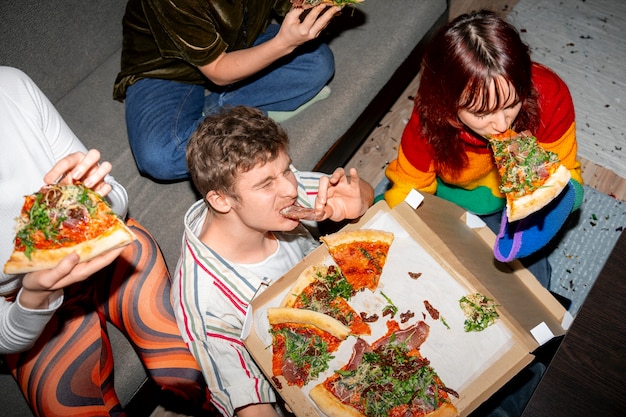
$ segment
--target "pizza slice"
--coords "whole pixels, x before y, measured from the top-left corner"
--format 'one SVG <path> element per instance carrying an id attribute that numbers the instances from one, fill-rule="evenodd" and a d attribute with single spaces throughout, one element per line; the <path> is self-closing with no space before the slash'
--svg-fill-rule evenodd
<path id="1" fill-rule="evenodd" d="M 357 4 L 363 2 L 363 0 L 291 0 L 292 5 L 297 8 L 301 8 L 305 9 L 305 10 L 316 6 L 320 4 L 324 4 L 338 6 L 342 7 L 348 5 Z"/>
<path id="2" fill-rule="evenodd" d="M 68 185 L 45 185 L 36 193 L 26 196 L 20 215 L 17 220 L 16 233 L 13 252 L 4 266 L 4 273 L 9 274 L 25 273 L 54 267 L 66 256 L 71 253 L 79 253 L 81 262 L 89 260 L 112 249 L 127 245 L 136 238 L 134 234 L 114 212 L 105 200 L 97 193 L 79 183 Z"/>
<path id="3" fill-rule="evenodd" d="M 293 204 L 280 210 L 280 214 L 290 219 L 295 220 L 304 220 L 315 221 L 319 220 L 313 208 L 309 208 L 301 206 L 297 204 Z"/>
<path id="4" fill-rule="evenodd" d="M 335 265 L 314 265 L 307 268 L 302 272 L 289 292 L 281 303 L 281 307 L 285 307 L 312 310 L 328 315 L 339 321 L 350 328 L 351 333 L 357 335 L 371 335 L 371 328 L 355 310 L 349 305 L 348 301 L 356 293 L 353 288 Z"/>
<path id="5" fill-rule="evenodd" d="M 304 386 L 311 380 L 317 378 L 319 374 L 327 370 L 329 361 L 334 358 L 332 353 L 336 351 L 341 343 L 350 333 L 350 329 L 331 317 L 321 313 L 310 310 L 277 307 L 268 309 L 267 313 L 272 337 L 272 372 L 274 376 L 282 375 L 289 385 Z"/>
<path id="6" fill-rule="evenodd" d="M 324 236 L 320 238 L 326 245 L 331 256 L 347 280 L 357 292 L 366 288 L 373 291 L 377 288 L 388 253 L 390 247 L 394 237 L 393 233 L 370 229 L 359 229 L 361 230 L 343 231 Z"/>
<path id="7" fill-rule="evenodd" d="M 353 349 L 353 354 L 349 362 L 322 383 L 315 386 L 310 392 L 310 397 L 323 412 L 330 417 L 367 417 L 392 416 L 433 417 L 454 416 L 458 414 L 455 406 L 451 403 L 450 395 L 458 396 L 455 391 L 445 387 L 427 359 L 421 356 L 419 348 L 428 336 L 429 328 L 427 324 L 421 321 L 405 329 L 400 329 L 396 321 L 388 321 L 389 333 L 369 346 L 363 339 L 358 339 Z"/>
<path id="8" fill-rule="evenodd" d="M 510 130 L 502 134 L 489 137 L 490 145 L 493 152 L 495 163 L 501 178 L 500 190 L 505 196 L 507 201 L 506 206 L 508 222 L 520 220 L 541 209 L 557 197 L 566 186 L 571 176 L 569 170 L 561 164 L 557 155 L 544 149 L 538 144 L 536 139 L 530 132 L 526 131 L 518 134 Z"/>

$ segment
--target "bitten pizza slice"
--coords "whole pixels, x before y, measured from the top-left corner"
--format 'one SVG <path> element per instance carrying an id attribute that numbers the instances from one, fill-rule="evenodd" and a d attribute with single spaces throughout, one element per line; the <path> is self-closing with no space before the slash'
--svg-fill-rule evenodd
<path id="1" fill-rule="evenodd" d="M 503 134 L 489 137 L 491 147 L 501 179 L 500 190 L 506 196 L 507 204 L 507 217 L 509 222 L 520 220 L 544 207 L 560 194 L 567 184 L 571 176 L 569 170 L 561 164 L 557 155 L 542 148 L 532 134 L 526 131 L 519 134 L 510 130 Z"/>
<path id="2" fill-rule="evenodd" d="M 370 346 L 362 339 L 357 340 L 350 361 L 341 369 L 311 390 L 310 397 L 324 413 L 330 417 L 368 417 L 391 416 L 433 417 L 456 416 L 457 410 L 450 400 L 450 395 L 459 396 L 453 390 L 446 388 L 427 359 L 421 356 L 419 348 L 428 336 L 429 328 L 427 324 L 421 321 L 405 329 L 400 329 L 396 321 L 388 321 L 389 333 Z"/>
<path id="3" fill-rule="evenodd" d="M 334 358 L 333 354 L 338 348 L 340 344 L 350 333 L 350 329 L 331 317 L 315 311 L 290 308 L 269 308 L 267 312 L 270 325 L 270 332 L 272 336 L 272 371 L 274 376 L 282 375 L 289 385 L 303 386 L 323 372 L 327 370 L 329 361 Z"/>
<path id="4" fill-rule="evenodd" d="M 66 185 L 55 184 L 43 186 L 39 191 L 25 197 L 24 203 L 17 221 L 13 252 L 4 266 L 4 273 L 11 274 L 25 273 L 54 267 L 66 256 L 71 253 L 79 254 L 81 263 L 113 249 L 127 245 L 136 238 L 134 234 L 114 212 L 105 200 L 97 193 L 79 183 Z"/>
<path id="5" fill-rule="evenodd" d="M 331 256 L 347 280 L 357 292 L 366 288 L 373 291 L 377 288 L 388 254 L 389 250 L 394 238 L 393 233 L 379 230 L 367 229 L 359 229 L 361 230 L 343 231 L 321 237 L 320 240 L 325 243 Z"/>
<path id="6" fill-rule="evenodd" d="M 312 310 L 331 316 L 350 328 L 352 334 L 359 335 L 371 335 L 371 328 L 354 309 L 349 305 L 348 301 L 355 293 L 354 289 L 335 265 L 314 265 L 307 268 L 302 272 L 289 292 L 281 303 L 281 307 L 285 307 Z"/>

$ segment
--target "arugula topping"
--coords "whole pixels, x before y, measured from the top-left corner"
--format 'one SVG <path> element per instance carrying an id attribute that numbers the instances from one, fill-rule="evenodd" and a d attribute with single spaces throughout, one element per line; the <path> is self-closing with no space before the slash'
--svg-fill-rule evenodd
<path id="1" fill-rule="evenodd" d="M 90 217 L 97 213 L 97 205 L 90 196 L 89 190 L 79 185 L 51 185 L 44 187 L 38 192 L 31 196 L 26 197 L 25 208 L 30 204 L 30 208 L 23 211 L 18 221 L 16 237 L 16 246 L 22 245 L 25 250 L 25 255 L 30 259 L 32 252 L 37 248 L 37 244 L 42 242 L 50 242 L 63 243 L 64 240 L 59 238 L 64 223 L 70 219 L 80 219 L 84 217 L 86 212 Z"/>
<path id="2" fill-rule="evenodd" d="M 538 145 L 535 137 L 531 136 L 522 135 L 516 138 L 501 140 L 491 140 L 490 143 L 496 158 L 500 166 L 505 167 L 501 177 L 500 191 L 506 194 L 515 193 L 521 196 L 538 189 L 549 174 L 548 170 L 555 164 L 559 164 L 559 159 L 557 154 L 553 152 L 545 150 Z"/>
<path id="3" fill-rule="evenodd" d="M 327 269 L 326 274 L 322 274 L 319 270 L 317 274 L 321 282 L 324 283 L 328 291 L 329 297 L 335 298 L 336 297 L 340 297 L 349 300 L 355 293 L 353 286 L 349 283 L 338 268 L 332 266 Z"/>
<path id="4" fill-rule="evenodd" d="M 399 310 L 398 309 L 389 297 L 387 296 L 382 292 L 381 293 L 381 294 L 385 299 L 388 303 L 383 309 L 383 315 L 385 315 L 390 314 L 392 318 L 397 314 Z"/>
<path id="5" fill-rule="evenodd" d="M 309 308 L 319 311 L 315 307 L 322 308 L 330 301 L 338 297 L 348 300 L 355 294 L 354 288 L 346 279 L 339 269 L 332 265 L 325 270 L 320 268 L 316 272 L 317 279 L 311 284 L 311 291 L 301 293 L 299 296 L 301 303 Z"/>
<path id="6" fill-rule="evenodd" d="M 427 359 L 412 353 L 405 342 L 399 342 L 392 336 L 389 343 L 385 343 L 373 351 L 365 352 L 361 364 L 353 370 L 340 370 L 335 372 L 341 376 L 334 383 L 334 392 L 360 392 L 363 414 L 371 417 L 388 416 L 393 408 L 404 405 L 417 406 L 422 410 L 429 412 L 438 408 L 442 401 L 448 401 L 445 394 L 440 393 L 445 390 L 436 373 Z"/>
<path id="7" fill-rule="evenodd" d="M 382 271 L 382 267 L 378 261 L 368 250 L 363 247 L 359 246 L 359 248 L 358 248 L 363 256 L 369 261 L 372 266 L 372 267 L 376 269 L 376 272 L 381 273 Z"/>
<path id="8" fill-rule="evenodd" d="M 481 331 L 485 329 L 489 326 L 495 323 L 499 316 L 498 312 L 496 310 L 497 305 L 495 301 L 479 293 L 475 293 L 462 297 L 459 301 L 460 306 L 467 318 L 464 323 L 464 329 L 466 332 L 475 331 Z"/>
<path id="9" fill-rule="evenodd" d="M 335 357 L 328 352 L 328 343 L 317 334 L 310 332 L 304 334 L 294 331 L 287 327 L 281 327 L 276 329 L 271 329 L 270 332 L 273 336 L 282 335 L 285 341 L 285 352 L 284 361 L 293 363 L 298 370 L 306 370 L 307 377 L 306 380 L 315 379 L 323 372 L 327 370 L 329 361 Z"/>

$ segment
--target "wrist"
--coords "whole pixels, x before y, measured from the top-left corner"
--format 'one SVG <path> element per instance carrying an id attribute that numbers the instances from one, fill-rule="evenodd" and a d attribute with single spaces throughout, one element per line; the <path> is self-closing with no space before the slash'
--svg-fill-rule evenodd
<path id="1" fill-rule="evenodd" d="M 61 290 L 53 290 L 49 291 L 45 290 L 30 290 L 26 288 L 22 288 L 18 295 L 16 300 L 23 308 L 33 310 L 41 310 L 48 309 L 52 303 L 62 295 L 63 291 Z"/>

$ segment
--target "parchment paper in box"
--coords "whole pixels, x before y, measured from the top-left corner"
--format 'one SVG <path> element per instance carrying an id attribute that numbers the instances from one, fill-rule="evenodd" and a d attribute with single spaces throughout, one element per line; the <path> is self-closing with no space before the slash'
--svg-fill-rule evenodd
<path id="1" fill-rule="evenodd" d="M 430 325 L 430 334 L 420 350 L 427 357 L 446 385 L 460 393 L 460 399 L 453 401 L 462 416 L 467 415 L 508 380 L 532 360 L 528 338 L 516 322 L 501 308 L 502 319 L 482 333 L 467 333 L 463 331 L 464 317 L 458 305 L 459 297 L 477 291 L 489 296 L 492 295 L 469 270 L 465 268 L 434 230 L 430 229 L 413 210 L 402 204 L 391 212 L 385 202 L 381 202 L 371 209 L 358 223 L 349 225 L 345 229 L 368 228 L 392 231 L 395 236 L 378 289 L 373 293 L 366 291 L 359 293 L 352 303 L 357 310 L 380 314 L 387 302 L 382 292 L 397 306 L 400 312 L 412 311 L 416 315 L 405 326 L 422 319 Z M 271 340 L 266 314 L 267 308 L 279 304 L 302 270 L 310 265 L 323 263 L 330 264 L 332 260 L 324 247 L 320 247 L 297 265 L 286 275 L 253 300 L 251 307 L 252 324 L 244 337 L 246 345 L 265 373 L 271 377 Z M 275 385 L 281 395 L 299 417 L 322 415 L 308 397 L 309 390 L 350 359 L 355 338 L 350 338 L 348 343 L 343 344 L 330 365 L 330 370 L 302 389 L 288 386 L 281 377 Z M 372 343 L 386 332 L 385 319 L 372 324 L 372 336 L 364 338 Z M 440 320 L 434 321 L 425 310 L 424 300 L 428 300 L 439 311 L 449 328 Z M 462 248 L 464 252 L 484 251 L 489 248 L 478 238 L 482 246 Z M 418 272 L 422 275 L 416 280 L 409 277 L 408 272 Z M 466 228 L 459 217 L 460 227 Z"/>

